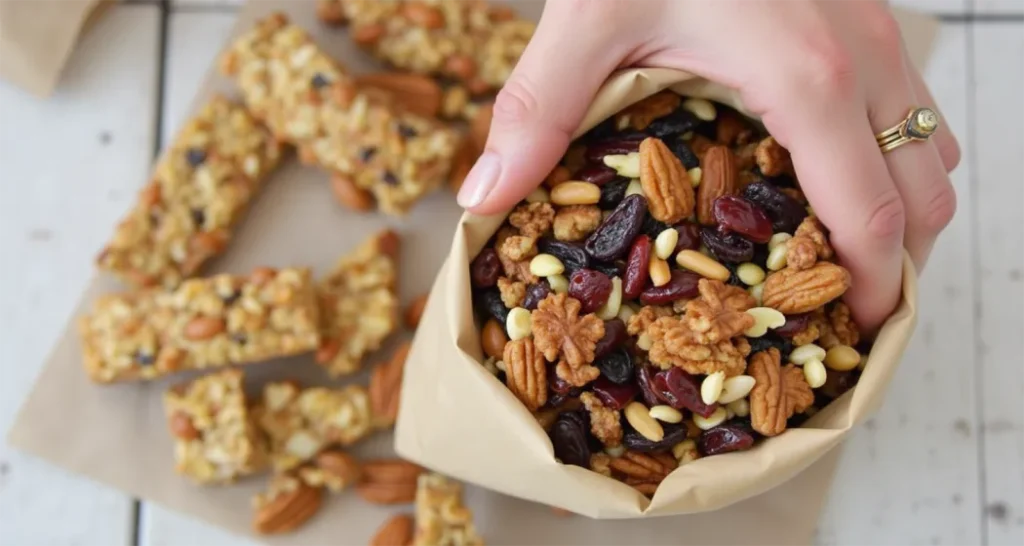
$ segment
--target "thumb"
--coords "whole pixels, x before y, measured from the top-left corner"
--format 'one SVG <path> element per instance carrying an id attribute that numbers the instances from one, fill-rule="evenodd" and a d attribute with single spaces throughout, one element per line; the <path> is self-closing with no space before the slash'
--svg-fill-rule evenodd
<path id="1" fill-rule="evenodd" d="M 494 214 L 510 208 L 539 184 L 555 166 L 568 147 L 571 137 L 581 121 L 597 90 L 621 59 L 607 51 L 606 35 L 611 29 L 603 31 L 579 20 L 592 17 L 587 12 L 569 11 L 565 2 L 548 2 L 537 30 L 507 82 L 496 98 L 493 117 L 485 149 L 467 176 L 458 196 L 458 204 L 477 214 Z M 597 32 L 567 33 L 567 26 L 592 29 Z"/>

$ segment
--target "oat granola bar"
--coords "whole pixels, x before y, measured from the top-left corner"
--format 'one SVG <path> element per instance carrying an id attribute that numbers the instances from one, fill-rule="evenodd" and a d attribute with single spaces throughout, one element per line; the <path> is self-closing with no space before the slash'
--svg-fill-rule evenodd
<path id="1" fill-rule="evenodd" d="M 169 428 L 174 437 L 176 471 L 201 484 L 226 483 L 261 470 L 266 464 L 265 445 L 249 413 L 243 388 L 243 373 L 238 370 L 224 370 L 172 388 L 164 394 L 164 406 Z"/>
<path id="2" fill-rule="evenodd" d="M 285 16 L 277 14 L 264 19 L 234 42 L 222 60 L 222 72 L 235 78 L 251 111 L 268 125 L 277 137 L 295 145 L 302 160 L 322 167 L 337 177 L 349 178 L 357 187 L 372 193 L 381 211 L 391 214 L 403 214 L 418 200 L 446 180 L 457 145 L 457 134 L 434 121 L 403 111 L 382 96 L 359 91 L 348 73 L 313 41 L 303 29 L 289 23 Z"/>
<path id="3" fill-rule="evenodd" d="M 261 407 L 257 411 L 259 425 L 269 439 L 271 460 L 275 469 L 279 471 L 290 470 L 311 460 L 322 450 L 331 446 L 347 446 L 367 436 L 372 430 L 368 392 L 364 386 L 352 385 L 336 389 L 321 387 L 304 389 L 291 382 L 274 382 L 265 385 Z"/>
<path id="4" fill-rule="evenodd" d="M 135 379 L 149 379 L 179 371 L 255 362 L 314 350 L 319 342 L 317 301 L 310 273 L 307 269 L 280 269 L 260 268 L 248 276 L 222 275 L 185 281 L 175 289 L 152 288 L 101 297 L 94 305 L 93 313 L 79 319 L 85 369 L 92 380 L 103 383 Z"/>
<path id="5" fill-rule="evenodd" d="M 419 476 L 415 504 L 415 533 L 413 542 L 414 546 L 482 546 L 485 542 L 477 533 L 473 522 L 471 510 L 462 503 L 462 485 L 437 473 L 424 473 Z"/>
<path id="6" fill-rule="evenodd" d="M 332 376 L 347 375 L 360 370 L 364 355 L 379 348 L 384 339 L 396 329 L 399 303 L 396 293 L 398 236 L 389 230 L 378 233 L 362 243 L 355 251 L 341 258 L 329 274 L 320 281 L 318 288 L 321 317 L 321 346 L 316 359 Z"/>
<path id="7" fill-rule="evenodd" d="M 150 183 L 140 192 L 137 204 L 117 227 L 111 240 L 97 258 L 97 265 L 136 287 L 160 285 L 170 288 L 194 274 L 210 258 L 220 253 L 226 248 L 235 225 L 244 213 L 263 181 L 279 162 L 282 152 L 280 143 L 242 107 L 218 96 L 209 101 L 181 130 L 157 163 Z"/>

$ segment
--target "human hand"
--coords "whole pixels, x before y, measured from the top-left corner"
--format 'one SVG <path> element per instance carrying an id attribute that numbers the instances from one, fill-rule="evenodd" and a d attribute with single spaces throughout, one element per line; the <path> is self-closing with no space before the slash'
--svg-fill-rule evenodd
<path id="1" fill-rule="evenodd" d="M 600 85 L 616 69 L 627 67 L 666 67 L 685 70 L 738 90 L 746 107 L 760 117 L 768 130 L 791 154 L 801 187 L 822 222 L 830 229 L 832 243 L 854 279 L 846 298 L 863 330 L 873 330 L 892 312 L 899 298 L 903 246 L 921 270 L 939 232 L 948 224 L 955 210 L 956 198 L 947 173 L 957 165 L 961 156 L 956 140 L 944 124 L 930 140 L 905 146 L 882 156 L 873 135 L 900 122 L 912 106 L 926 106 L 938 111 L 920 75 L 907 60 L 897 25 L 884 5 L 873 1 L 685 0 L 605 1 L 549 0 L 535 35 L 495 103 L 494 115 L 485 151 L 468 176 L 458 197 L 460 204 L 475 213 L 486 214 L 507 210 L 538 185 L 558 162 Z"/>

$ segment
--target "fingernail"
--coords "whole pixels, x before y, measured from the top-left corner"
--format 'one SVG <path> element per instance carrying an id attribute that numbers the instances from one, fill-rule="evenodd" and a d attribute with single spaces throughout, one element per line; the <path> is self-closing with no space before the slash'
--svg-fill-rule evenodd
<path id="1" fill-rule="evenodd" d="M 457 200 L 460 205 L 465 208 L 471 208 L 481 204 L 497 183 L 501 170 L 500 157 L 495 152 L 487 151 L 479 157 L 473 168 L 469 172 L 458 195 Z"/>

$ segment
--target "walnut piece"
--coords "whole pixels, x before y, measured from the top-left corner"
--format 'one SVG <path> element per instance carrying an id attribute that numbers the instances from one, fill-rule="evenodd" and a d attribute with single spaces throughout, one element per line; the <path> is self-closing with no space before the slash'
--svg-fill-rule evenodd
<path id="1" fill-rule="evenodd" d="M 534 336 L 536 345 L 543 353 L 546 359 L 551 362 L 559 361 L 574 370 L 582 367 L 594 361 L 596 343 L 604 334 L 604 325 L 602 320 L 592 313 L 579 317 L 581 305 L 579 301 L 564 294 L 552 293 L 540 302 L 531 315 Z"/>
<path id="2" fill-rule="evenodd" d="M 752 358 L 747 371 L 756 381 L 750 395 L 750 414 L 752 427 L 758 432 L 766 436 L 774 436 L 785 431 L 789 417 L 806 409 L 814 403 L 814 393 L 805 379 L 801 369 L 792 364 L 782 367 L 780 353 L 776 348 L 756 353 Z"/>
<path id="3" fill-rule="evenodd" d="M 811 268 L 817 262 L 818 256 L 817 248 L 812 240 L 807 237 L 794 237 L 786 243 L 787 250 L 786 251 L 787 267 L 797 270 L 805 270 Z"/>
<path id="4" fill-rule="evenodd" d="M 523 235 L 531 237 L 540 237 L 550 229 L 555 216 L 555 211 L 551 204 L 539 202 L 541 203 L 525 203 L 521 204 L 509 215 L 508 220 L 511 225 L 519 229 Z"/>
<path id="5" fill-rule="evenodd" d="M 681 97 L 672 91 L 664 90 L 648 97 L 620 111 L 614 118 L 615 126 L 620 129 L 631 128 L 637 131 L 642 131 L 648 127 L 653 120 L 668 115 L 678 108 L 681 102 Z"/>
<path id="6" fill-rule="evenodd" d="M 508 342 L 505 346 L 503 356 L 506 368 L 506 382 L 509 389 L 530 411 L 536 411 L 547 402 L 546 364 L 542 354 L 535 346 L 531 337 Z"/>
<path id="7" fill-rule="evenodd" d="M 818 260 L 825 261 L 830 259 L 834 256 L 834 252 L 828 240 L 827 232 L 818 218 L 812 215 L 804 219 L 796 230 L 794 236 L 787 244 L 787 266 L 799 270 L 809 269 Z"/>
<path id="8" fill-rule="evenodd" d="M 628 320 L 627 331 L 630 335 L 637 336 L 643 334 L 654 321 L 662 317 L 673 316 L 673 310 L 666 306 L 644 306 Z"/>
<path id="9" fill-rule="evenodd" d="M 789 152 L 776 141 L 773 137 L 769 136 L 762 140 L 757 147 L 755 154 L 758 166 L 763 174 L 770 177 L 778 176 L 784 174 L 791 174 L 794 170 Z"/>
<path id="10" fill-rule="evenodd" d="M 554 235 L 557 240 L 573 242 L 583 240 L 600 225 L 602 218 L 601 210 L 595 205 L 574 205 L 560 208 L 555 216 L 553 224 Z"/>
<path id="11" fill-rule="evenodd" d="M 510 309 L 521 306 L 521 303 L 525 297 L 526 289 L 525 283 L 511 280 L 506 277 L 499 277 L 497 283 L 501 298 L 505 306 Z"/>
<path id="12" fill-rule="evenodd" d="M 653 341 L 648 356 L 651 362 L 663 368 L 670 366 L 677 366 L 692 374 L 710 374 L 721 370 L 728 377 L 742 374 L 746 367 L 746 357 L 751 347 L 744 337 L 739 337 L 734 340 L 725 339 L 716 343 L 704 345 L 695 341 L 683 317 L 664 317 L 657 320 L 647 328 L 646 333 Z"/>
<path id="13" fill-rule="evenodd" d="M 735 112 L 727 110 L 719 111 L 716 121 L 716 141 L 720 144 L 728 146 L 741 146 L 747 144 L 754 135 L 753 127 L 742 116 Z"/>
<path id="14" fill-rule="evenodd" d="M 598 452 L 591 455 L 590 462 L 590 469 L 595 472 L 611 478 L 611 470 L 610 465 L 612 458 L 606 454 Z"/>
<path id="15" fill-rule="evenodd" d="M 557 364 L 555 370 L 557 376 L 574 386 L 581 387 L 597 379 L 600 374 L 600 370 L 594 366 L 590 365 L 584 365 L 574 369 L 563 360 Z"/>
<path id="16" fill-rule="evenodd" d="M 632 486 L 645 495 L 653 495 L 658 485 L 679 465 L 670 453 L 644 453 L 628 450 L 620 457 L 612 459 L 609 464 L 610 468 L 617 474 L 622 477 L 625 483 Z"/>
<path id="17" fill-rule="evenodd" d="M 825 316 L 823 308 L 820 308 L 811 313 L 811 317 L 806 328 L 802 331 L 794 335 L 791 340 L 794 347 L 798 347 L 804 345 L 815 342 L 828 327 L 828 322 Z"/>
<path id="18" fill-rule="evenodd" d="M 856 346 L 860 339 L 859 328 L 853 320 L 848 306 L 842 302 L 837 302 L 829 315 L 821 334 L 819 345 L 826 349 L 839 345 Z"/>
<path id="19" fill-rule="evenodd" d="M 842 296 L 849 287 L 851 280 L 849 272 L 841 266 L 828 262 L 817 262 L 810 269 L 802 270 L 788 267 L 769 275 L 764 284 L 762 300 L 764 306 L 773 308 L 786 315 L 810 312 Z"/>
<path id="20" fill-rule="evenodd" d="M 592 392 L 585 392 L 580 395 L 580 400 L 590 415 L 590 424 L 593 435 L 607 447 L 615 447 L 621 445 L 623 433 L 620 421 L 620 411 L 606 407 Z"/>
<path id="21" fill-rule="evenodd" d="M 644 140 L 639 146 L 640 160 L 640 180 L 644 194 L 648 201 L 649 212 L 655 219 L 668 224 L 676 223 L 692 214 L 695 202 L 694 191 L 688 175 L 680 161 L 660 139 L 651 137 Z"/>
<path id="22" fill-rule="evenodd" d="M 720 281 L 701 278 L 698 283 L 699 297 L 687 303 L 685 321 L 694 341 L 701 344 L 710 344 L 729 339 L 739 334 L 754 325 L 756 319 L 744 312 L 756 305 L 756 300 L 746 291 L 736 286 L 727 285 Z"/>
<path id="23" fill-rule="evenodd" d="M 530 259 L 537 254 L 536 238 L 519 235 L 512 235 L 504 238 L 497 250 L 498 256 L 507 277 L 513 280 L 529 283 L 537 282 L 537 277 L 530 273 L 529 266 Z"/>

